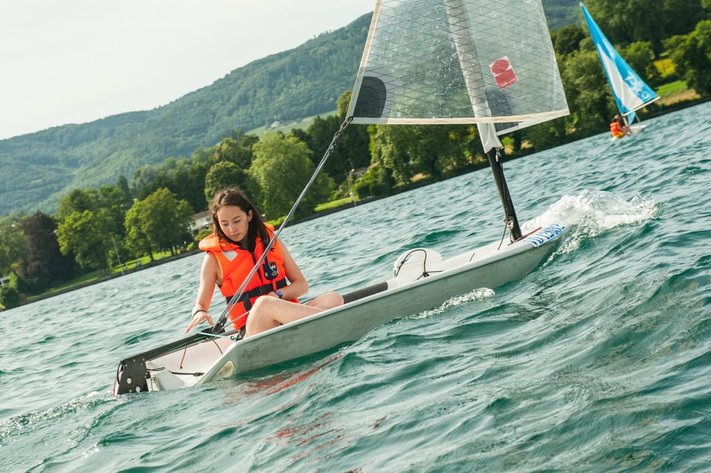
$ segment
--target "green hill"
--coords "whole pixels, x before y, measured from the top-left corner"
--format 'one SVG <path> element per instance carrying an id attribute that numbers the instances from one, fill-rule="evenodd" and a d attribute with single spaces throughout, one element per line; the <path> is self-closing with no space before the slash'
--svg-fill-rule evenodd
<path id="1" fill-rule="evenodd" d="M 336 107 L 336 99 L 352 86 L 370 21 L 370 15 L 365 15 L 344 28 L 321 35 L 292 50 L 269 56 L 235 70 L 211 85 L 188 94 L 169 104 L 149 111 L 131 112 L 80 125 L 66 125 L 0 141 L 0 215 L 16 210 L 27 210 L 37 208 L 51 209 L 62 193 L 74 187 L 90 187 L 114 181 L 122 174 L 128 177 L 142 164 L 163 162 L 167 157 L 189 156 L 196 149 L 213 145 L 234 129 L 250 130 L 276 121 L 289 122 L 303 117 L 332 112 Z"/>
<path id="2" fill-rule="evenodd" d="M 188 156 L 198 149 L 214 145 L 235 129 L 250 130 L 266 126 L 275 122 L 288 123 L 320 114 L 328 114 L 335 110 L 337 97 L 352 87 L 366 37 L 371 15 L 367 14 L 343 28 L 317 36 L 297 48 L 264 58 L 237 69 L 210 85 L 183 96 L 167 105 L 146 111 L 130 112 L 79 125 L 65 125 L 0 141 L 0 216 L 15 211 L 25 212 L 37 209 L 53 211 L 60 196 L 74 188 L 86 188 L 115 182 L 120 175 L 130 178 L 141 165 L 163 162 L 168 157 Z M 577 3 L 569 0 L 545 0 L 551 29 L 575 17 Z"/>

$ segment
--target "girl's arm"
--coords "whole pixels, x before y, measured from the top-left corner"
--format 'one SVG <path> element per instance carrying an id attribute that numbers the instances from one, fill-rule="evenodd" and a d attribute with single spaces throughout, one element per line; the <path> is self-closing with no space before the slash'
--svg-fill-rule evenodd
<path id="1" fill-rule="evenodd" d="M 307 293 L 309 288 L 307 280 L 300 270 L 298 266 L 282 241 L 279 242 L 284 260 L 284 264 L 287 278 L 290 284 L 282 289 L 283 298 L 288 300 L 297 298 Z"/>
<path id="2" fill-rule="evenodd" d="M 219 266 L 215 257 L 207 252 L 202 264 L 200 274 L 200 282 L 195 304 L 192 311 L 193 317 L 185 332 L 187 332 L 204 321 L 211 325 L 215 325 L 208 312 L 218 275 Z"/>

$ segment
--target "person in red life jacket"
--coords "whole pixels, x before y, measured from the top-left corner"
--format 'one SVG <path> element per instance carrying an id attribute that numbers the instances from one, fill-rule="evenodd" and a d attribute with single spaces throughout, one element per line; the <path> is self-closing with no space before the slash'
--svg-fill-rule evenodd
<path id="1" fill-rule="evenodd" d="M 624 124 L 622 119 L 619 114 L 616 114 L 610 124 L 610 132 L 613 138 L 620 138 L 630 134 L 630 130 L 628 126 Z"/>
<path id="2" fill-rule="evenodd" d="M 191 321 L 186 332 L 203 322 L 214 323 L 208 311 L 216 284 L 229 303 L 262 255 L 273 234 L 273 227 L 264 223 L 259 212 L 243 192 L 235 188 L 229 188 L 216 193 L 210 208 L 214 229 L 214 233 L 199 242 L 199 248 L 206 252 L 200 272 L 200 283 Z M 343 304 L 343 297 L 336 292 L 326 292 L 303 304 L 299 303 L 297 298 L 308 292 L 308 282 L 282 241 L 278 240 L 272 247 L 251 280 L 245 287 L 242 297 L 231 307 L 229 316 L 236 331 L 246 327 L 245 338 L 269 329 Z"/>

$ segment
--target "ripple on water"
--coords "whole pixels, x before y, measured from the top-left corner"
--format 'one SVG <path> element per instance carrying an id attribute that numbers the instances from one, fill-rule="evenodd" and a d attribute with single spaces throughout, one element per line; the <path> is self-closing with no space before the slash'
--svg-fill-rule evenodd
<path id="1" fill-rule="evenodd" d="M 507 176 L 519 216 L 530 229 L 562 220 L 570 231 L 552 257 L 523 280 L 492 290 L 476 289 L 432 309 L 379 326 L 359 340 L 325 352 L 210 385 L 169 392 L 112 397 L 110 393 L 117 362 L 127 356 L 181 338 L 194 298 L 202 255 L 195 255 L 2 313 L 0 328 L 4 338 L 0 358 L 3 404 L 0 410 L 0 446 L 5 470 L 117 471 L 174 470 L 209 471 L 703 471 L 708 467 L 711 360 L 711 241 L 707 223 L 711 211 L 706 196 L 711 147 L 710 103 L 650 120 L 644 134 L 615 145 L 603 134 L 507 163 Z M 501 212 L 490 173 L 482 170 L 286 228 L 283 238 L 309 280 L 312 292 L 356 287 L 389 278 L 397 256 L 416 247 L 431 247 L 446 257 L 501 238 Z M 215 297 L 215 309 L 225 306 Z"/>

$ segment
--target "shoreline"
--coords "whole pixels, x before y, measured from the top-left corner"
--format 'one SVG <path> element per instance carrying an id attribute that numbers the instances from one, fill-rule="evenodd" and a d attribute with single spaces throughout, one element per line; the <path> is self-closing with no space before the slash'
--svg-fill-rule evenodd
<path id="1" fill-rule="evenodd" d="M 200 253 L 199 248 L 159 259 L 152 262 L 117 273 L 108 274 L 56 291 L 50 290 L 45 293 L 33 296 L 15 306 L 10 309 L 0 309 L 1 312 L 13 309 L 90 286 L 177 260 Z M 467 168 L 444 179 L 438 180 L 426 178 L 394 190 L 386 195 L 378 196 L 370 196 L 360 200 L 306 216 L 292 222 L 290 226 L 323 217 L 350 208 L 362 205 L 395 195 L 473 172 L 476 172 L 489 167 L 488 163 Z M 697 99 L 679 102 L 665 106 L 656 112 L 643 115 L 646 120 L 675 112 L 711 101 L 711 97 Z M 591 135 L 564 142 L 543 150 L 532 152 L 520 152 L 514 155 L 507 156 L 507 161 L 513 161 L 543 151 L 552 149 L 596 135 Z"/>

